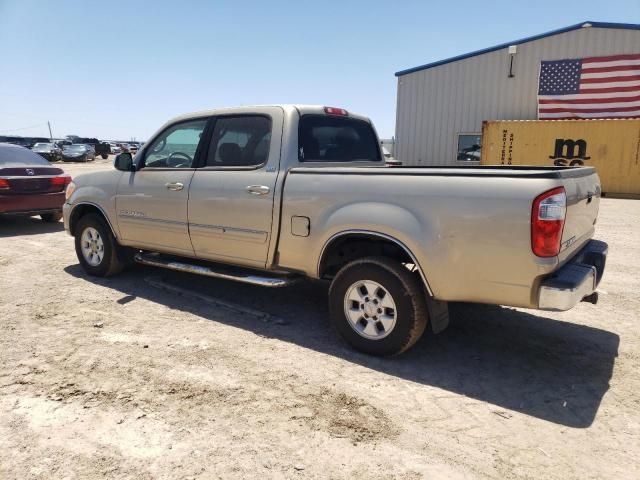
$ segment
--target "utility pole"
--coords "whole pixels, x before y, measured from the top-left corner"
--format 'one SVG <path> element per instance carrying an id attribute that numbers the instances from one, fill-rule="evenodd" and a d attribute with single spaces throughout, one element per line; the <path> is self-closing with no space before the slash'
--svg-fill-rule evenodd
<path id="1" fill-rule="evenodd" d="M 52 135 L 51 128 L 49 120 L 47 123 L 50 135 L 50 140 L 52 140 Z"/>

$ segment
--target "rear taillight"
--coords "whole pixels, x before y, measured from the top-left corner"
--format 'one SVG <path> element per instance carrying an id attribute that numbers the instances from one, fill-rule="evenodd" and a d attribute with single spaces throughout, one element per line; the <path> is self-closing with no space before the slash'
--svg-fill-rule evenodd
<path id="1" fill-rule="evenodd" d="M 533 204 L 531 220 L 531 234 L 532 250 L 534 254 L 540 257 L 552 257 L 559 254 L 566 213 L 566 193 L 564 187 L 559 187 L 541 194 L 534 200 Z"/>
<path id="2" fill-rule="evenodd" d="M 50 178 L 50 184 L 51 186 L 55 186 L 66 187 L 71 181 L 71 177 L 66 175 L 62 176 L 58 176 Z"/>
<path id="3" fill-rule="evenodd" d="M 345 109 L 333 107 L 324 107 L 324 110 L 326 114 L 331 115 L 348 116 L 348 112 Z"/>
<path id="4" fill-rule="evenodd" d="M 6 190 L 10 188 L 10 185 L 9 180 L 2 178 L 0 178 L 0 190 Z"/>

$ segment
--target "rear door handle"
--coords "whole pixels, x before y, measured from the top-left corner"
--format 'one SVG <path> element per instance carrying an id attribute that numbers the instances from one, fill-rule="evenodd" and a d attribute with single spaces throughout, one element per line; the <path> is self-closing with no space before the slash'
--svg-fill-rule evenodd
<path id="1" fill-rule="evenodd" d="M 251 185 L 246 187 L 246 191 L 250 194 L 255 195 L 265 195 L 269 193 L 271 189 L 267 186 L 261 185 Z"/>
<path id="2" fill-rule="evenodd" d="M 166 183 L 165 185 L 167 189 L 174 191 L 178 191 L 183 189 L 184 187 L 183 183 L 178 182 L 175 182 L 171 183 Z"/>

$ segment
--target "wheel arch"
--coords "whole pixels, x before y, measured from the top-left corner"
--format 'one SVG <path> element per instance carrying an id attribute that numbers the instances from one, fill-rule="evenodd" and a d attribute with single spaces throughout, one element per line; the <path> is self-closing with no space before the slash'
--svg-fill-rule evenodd
<path id="1" fill-rule="evenodd" d="M 337 261 L 335 256 L 341 257 L 340 250 L 351 245 L 356 246 L 356 250 L 360 250 L 363 245 L 372 246 L 379 248 L 392 247 L 387 254 L 383 253 L 382 256 L 386 256 L 413 264 L 419 273 L 423 284 L 429 297 L 433 297 L 433 293 L 429 284 L 425 273 L 416 256 L 405 244 L 393 236 L 380 232 L 365 230 L 351 229 L 341 231 L 331 236 L 325 243 L 320 252 L 317 267 L 317 277 L 322 278 L 331 273 L 331 269 L 341 266 L 353 260 L 370 255 L 370 251 L 366 248 L 362 251 L 356 252 L 355 256 L 345 255 Z"/>
<path id="2" fill-rule="evenodd" d="M 106 222 L 115 238 L 118 239 L 118 236 L 105 211 L 100 205 L 89 202 L 82 202 L 75 205 L 74 206 L 69 216 L 69 231 L 73 237 L 75 235 L 75 231 L 78 223 L 81 218 L 88 214 L 95 213 L 101 216 Z"/>

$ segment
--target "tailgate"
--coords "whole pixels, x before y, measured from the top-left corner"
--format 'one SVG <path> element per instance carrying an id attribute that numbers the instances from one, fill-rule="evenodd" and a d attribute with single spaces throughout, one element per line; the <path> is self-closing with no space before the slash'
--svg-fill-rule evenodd
<path id="1" fill-rule="evenodd" d="M 567 196 L 567 210 L 559 257 L 561 263 L 567 260 L 587 242 L 593 235 L 598 214 L 601 191 L 600 180 L 597 174 L 595 171 L 589 175 L 566 178 L 562 180 Z"/>

